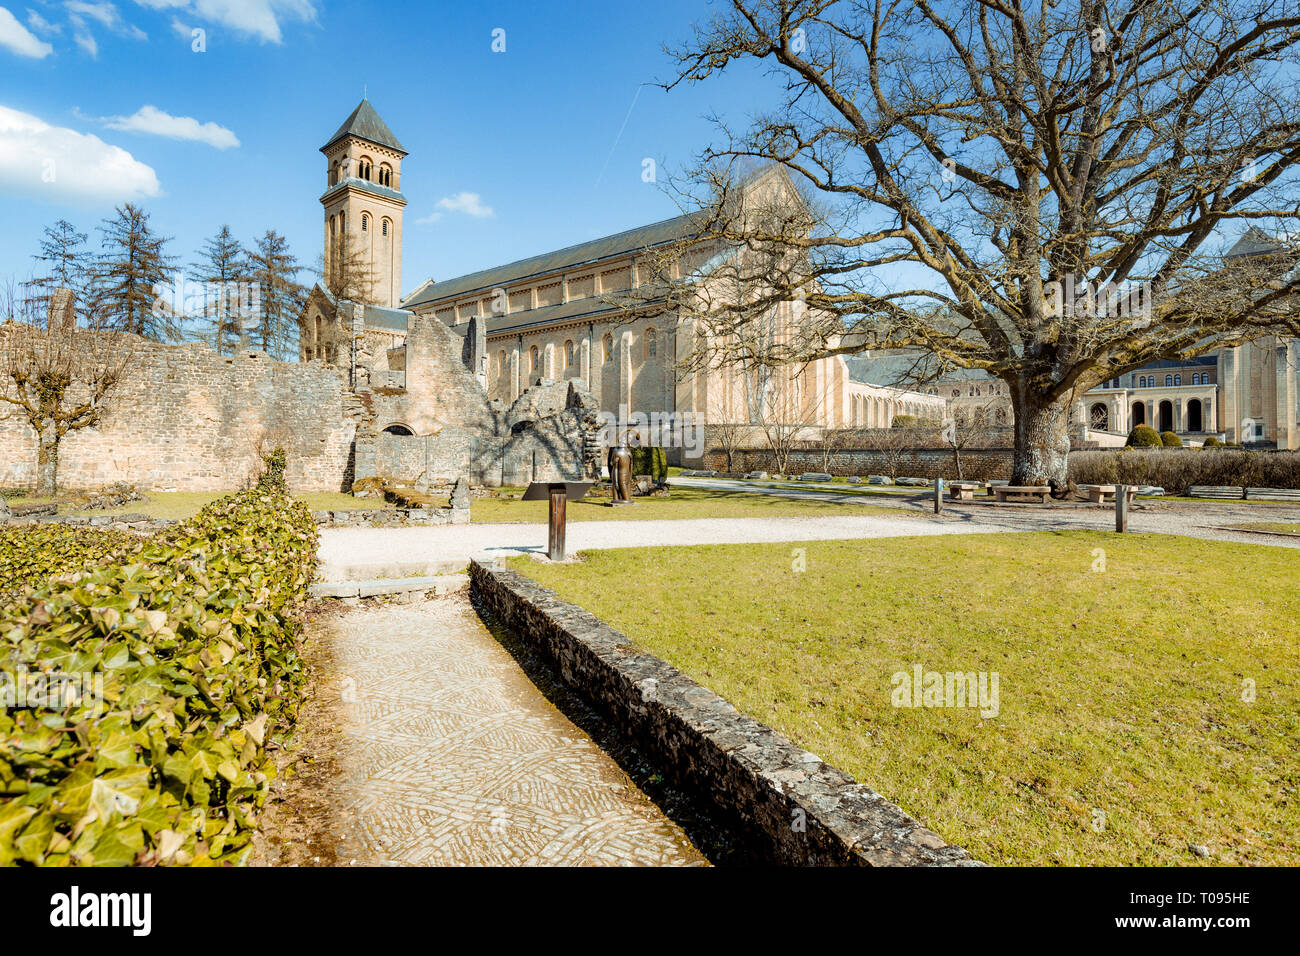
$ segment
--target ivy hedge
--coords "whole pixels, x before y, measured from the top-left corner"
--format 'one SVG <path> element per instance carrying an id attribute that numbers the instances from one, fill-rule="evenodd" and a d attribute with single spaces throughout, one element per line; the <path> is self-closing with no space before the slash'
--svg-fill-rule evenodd
<path id="1" fill-rule="evenodd" d="M 51 576 L 97 565 L 121 550 L 139 542 L 140 538 L 124 532 L 91 529 L 57 524 L 44 524 L 0 528 L 0 599 L 45 583 Z"/>
<path id="2" fill-rule="evenodd" d="M 83 865 L 209 865 L 245 862 L 275 768 L 268 750 L 283 743 L 296 717 L 304 675 L 297 648 L 301 627 L 300 611 L 315 567 L 316 529 L 307 507 L 288 498 L 274 469 L 258 487 L 211 503 L 192 519 L 149 538 L 116 543 L 114 553 L 87 570 L 58 574 L 0 602 L 0 693 L 15 694 L 43 674 L 84 675 L 79 695 L 47 682 L 43 701 L 0 708 L 0 864 Z M 65 558 L 54 552 L 62 538 L 43 529 L 27 533 L 37 555 L 7 562 L 26 561 L 37 580 Z M 83 558 L 95 560 L 93 544 L 77 540 Z"/>

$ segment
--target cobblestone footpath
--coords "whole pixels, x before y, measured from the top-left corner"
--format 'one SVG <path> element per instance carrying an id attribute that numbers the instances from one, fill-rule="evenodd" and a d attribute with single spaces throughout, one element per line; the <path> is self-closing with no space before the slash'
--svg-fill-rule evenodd
<path id="1" fill-rule="evenodd" d="M 547 700 L 477 618 L 464 592 L 414 603 L 355 607 L 317 618 L 308 646 L 319 684 L 302 717 L 303 738 L 297 771 L 278 791 L 282 802 L 271 810 L 258 862 L 288 865 L 698 865 L 706 862 L 680 829 L 632 783 L 615 762 Z"/>

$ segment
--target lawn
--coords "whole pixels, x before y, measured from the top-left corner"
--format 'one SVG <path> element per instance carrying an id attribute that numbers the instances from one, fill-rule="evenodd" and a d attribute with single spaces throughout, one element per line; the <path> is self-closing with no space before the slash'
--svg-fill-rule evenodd
<path id="1" fill-rule="evenodd" d="M 669 496 L 660 498 L 638 498 L 633 506 L 610 508 L 608 498 L 592 498 L 569 502 L 565 508 L 568 521 L 781 517 L 840 515 L 901 515 L 897 509 L 810 499 L 795 499 L 763 494 L 674 487 Z M 471 508 L 472 521 L 482 523 L 546 523 L 549 505 L 547 501 L 524 501 L 512 498 L 474 498 Z M 523 489 L 501 489 L 507 494 L 518 495 Z"/>
<path id="2" fill-rule="evenodd" d="M 122 507 L 89 511 L 78 511 L 73 505 L 61 504 L 58 514 L 65 515 L 87 514 L 92 515 L 143 514 L 154 518 L 183 519 L 191 517 L 207 504 L 231 492 L 144 492 L 147 502 L 132 502 Z M 344 493 L 308 493 L 293 496 L 297 500 L 304 502 L 311 510 L 363 510 L 390 507 L 382 501 L 373 499 L 360 499 Z M 11 506 L 49 502 L 48 498 L 24 497 L 10 500 Z"/>
<path id="3" fill-rule="evenodd" d="M 1300 653 L 1295 623 L 1300 617 L 1299 559 L 1288 549 L 1151 535 L 1043 531 L 1039 533 L 594 551 L 575 564 L 553 566 L 522 557 L 513 565 L 608 621 L 645 649 L 666 659 L 741 708 L 900 804 L 942 835 L 990 863 L 1083 865 L 1294 864 L 1300 861 Z M 998 716 L 960 707 L 894 707 L 892 676 L 920 664 L 925 671 L 998 673 Z"/>

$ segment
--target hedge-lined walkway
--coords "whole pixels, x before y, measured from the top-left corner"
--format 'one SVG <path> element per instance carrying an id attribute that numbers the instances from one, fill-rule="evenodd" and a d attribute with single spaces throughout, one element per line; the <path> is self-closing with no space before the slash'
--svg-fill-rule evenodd
<path id="1" fill-rule="evenodd" d="M 268 816 L 263 863 L 317 865 L 687 865 L 705 862 L 680 830 L 626 777 L 617 764 L 542 695 L 515 661 L 481 624 L 463 593 L 411 604 L 352 608 L 318 619 L 306 651 L 316 666 L 319 687 L 301 714 L 302 743 L 297 772 L 279 792 L 285 801 Z"/>

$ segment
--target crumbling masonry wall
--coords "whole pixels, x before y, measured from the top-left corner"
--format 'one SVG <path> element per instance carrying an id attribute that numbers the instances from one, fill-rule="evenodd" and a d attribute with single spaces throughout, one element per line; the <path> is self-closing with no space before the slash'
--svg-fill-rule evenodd
<path id="1" fill-rule="evenodd" d="M 61 442 L 58 476 L 62 488 L 90 490 L 125 481 L 143 490 L 228 491 L 249 481 L 259 470 L 259 448 L 282 445 L 288 453 L 287 479 L 292 491 L 339 491 L 351 485 L 352 446 L 358 416 L 342 370 L 317 363 L 277 363 L 261 351 L 246 351 L 234 356 L 221 356 L 202 343 L 169 346 L 137 340 L 127 377 L 111 397 L 101 427 L 71 432 Z M 0 486 L 33 486 L 35 481 L 37 437 L 18 414 L 0 421 Z"/>

